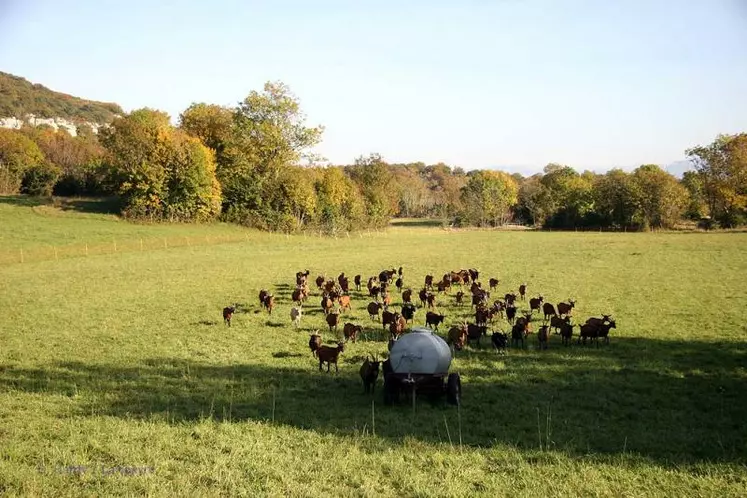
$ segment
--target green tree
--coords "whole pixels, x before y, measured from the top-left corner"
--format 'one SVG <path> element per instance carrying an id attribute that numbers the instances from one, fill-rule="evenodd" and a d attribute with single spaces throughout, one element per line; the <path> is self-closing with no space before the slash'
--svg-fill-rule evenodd
<path id="1" fill-rule="evenodd" d="M 720 222 L 722 226 L 730 227 L 744 222 L 747 208 L 747 132 L 735 135 L 720 135 L 710 145 L 694 147 L 686 151 L 693 163 L 702 180 L 703 190 L 710 215 Z"/>
<path id="2" fill-rule="evenodd" d="M 503 225 L 509 219 L 511 207 L 517 203 L 518 185 L 512 176 L 502 171 L 476 171 L 469 174 L 467 183 L 462 189 L 462 202 L 464 206 L 464 217 L 468 223 L 480 226 L 486 226 L 490 225 L 497 226 Z"/>
<path id="3" fill-rule="evenodd" d="M 220 164 L 223 153 L 231 138 L 233 122 L 233 110 L 217 105 L 202 103 L 194 103 L 181 114 L 179 119 L 180 127 L 191 135 L 200 139 L 207 146 L 214 150 Z"/>
<path id="4" fill-rule="evenodd" d="M 341 167 L 326 167 L 319 172 L 315 186 L 318 198 L 318 222 L 326 230 L 333 233 L 343 230 L 348 230 L 365 226 L 365 209 L 363 205 L 362 196 L 357 186 L 344 172 Z"/>
<path id="5" fill-rule="evenodd" d="M 688 218 L 695 220 L 699 220 L 708 215 L 708 206 L 704 189 L 704 184 L 702 175 L 696 171 L 685 171 L 680 182 L 688 192 L 690 201 L 686 209 L 685 214 Z"/>
<path id="6" fill-rule="evenodd" d="M 192 221 L 208 220 L 218 214 L 220 206 L 220 186 L 215 175 L 215 162 L 213 152 L 196 139 L 170 126 L 168 114 L 148 109 L 141 109 L 114 121 L 111 127 L 102 131 L 102 142 L 108 151 L 107 159 L 112 168 L 119 191 L 123 199 L 123 214 L 138 218 L 162 219 Z"/>
<path id="7" fill-rule="evenodd" d="M 531 224 L 535 226 L 540 226 L 544 225 L 549 215 L 554 212 L 554 206 L 549 189 L 541 181 L 543 175 L 539 174 L 523 179 L 520 185 L 518 195 L 518 203 L 517 210 Z"/>
<path id="8" fill-rule="evenodd" d="M 637 203 L 639 208 L 637 214 L 643 228 L 671 228 L 680 220 L 689 201 L 686 189 L 678 182 L 676 178 L 656 165 L 649 164 L 640 166 L 632 174 L 633 182 L 636 189 Z"/>
<path id="9" fill-rule="evenodd" d="M 608 226 L 625 227 L 631 226 L 638 209 L 638 198 L 634 181 L 631 175 L 620 169 L 612 169 L 605 174 L 599 176 L 594 185 L 594 201 L 595 209 L 600 218 L 601 223 Z"/>
<path id="10" fill-rule="evenodd" d="M 345 169 L 362 192 L 369 220 L 373 226 L 385 226 L 396 211 L 398 206 L 398 200 L 393 177 L 388 166 L 379 154 L 373 153 L 366 157 L 360 156 L 356 160 L 354 165 Z"/>
<path id="11" fill-rule="evenodd" d="M 22 181 L 21 192 L 22 193 L 34 196 L 48 196 L 52 195 L 53 188 L 61 172 L 57 166 L 45 161 L 30 167 L 26 170 Z"/>
<path id="12" fill-rule="evenodd" d="M 0 128 L 0 194 L 13 194 L 18 193 L 26 170 L 42 163 L 44 159 L 44 155 L 35 143 L 19 131 L 4 128 Z"/>
<path id="13" fill-rule="evenodd" d="M 297 164 L 300 159 L 311 156 L 310 149 L 321 140 L 323 127 L 307 127 L 298 100 L 284 84 L 267 82 L 262 93 L 253 90 L 234 112 L 230 139 L 224 150 L 219 176 L 224 191 L 224 207 L 229 219 L 257 220 L 272 214 L 272 207 L 268 200 L 277 196 L 276 188 L 285 168 Z"/>

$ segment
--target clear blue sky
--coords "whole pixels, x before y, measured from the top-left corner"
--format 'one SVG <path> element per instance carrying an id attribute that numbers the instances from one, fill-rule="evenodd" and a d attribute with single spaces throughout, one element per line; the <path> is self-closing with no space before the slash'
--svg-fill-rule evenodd
<path id="1" fill-rule="evenodd" d="M 298 95 L 311 123 L 327 127 L 319 152 L 335 163 L 348 163 L 361 154 L 377 151 L 390 161 L 442 161 L 469 169 L 495 167 L 526 172 L 540 170 L 547 162 L 560 162 L 582 169 L 630 168 L 648 162 L 666 165 L 684 158 L 684 148 L 711 141 L 716 134 L 747 131 L 747 0 L 635 0 L 351 1 L 196 1 L 118 1 L 0 0 L 0 69 L 60 91 L 87 98 L 117 102 L 127 110 L 147 106 L 168 111 L 174 118 L 194 100 L 231 105 L 268 80 L 283 80 Z"/>

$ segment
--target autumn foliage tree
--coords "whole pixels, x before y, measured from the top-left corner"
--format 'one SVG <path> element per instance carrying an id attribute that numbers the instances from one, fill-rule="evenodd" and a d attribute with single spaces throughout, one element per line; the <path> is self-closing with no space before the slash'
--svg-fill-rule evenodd
<path id="1" fill-rule="evenodd" d="M 0 128 L 0 194 L 14 194 L 19 192 L 26 171 L 41 164 L 44 160 L 43 154 L 37 145 L 30 139 L 20 132 L 15 130 Z"/>
<path id="2" fill-rule="evenodd" d="M 476 171 L 469 175 L 467 183 L 462 189 L 462 202 L 464 207 L 463 218 L 467 223 L 479 226 L 499 226 L 505 224 L 510 215 L 510 208 L 517 203 L 518 186 L 514 178 L 505 172 L 497 171 Z"/>
<path id="3" fill-rule="evenodd" d="M 216 216 L 220 209 L 220 185 L 215 175 L 214 153 L 197 139 L 170 125 L 168 114 L 148 109 L 141 109 L 115 120 L 110 127 L 102 132 L 102 142 L 107 151 L 107 159 L 113 170 L 123 202 L 123 212 L 126 216 L 156 220 L 161 219 L 179 221 L 206 221 Z"/>

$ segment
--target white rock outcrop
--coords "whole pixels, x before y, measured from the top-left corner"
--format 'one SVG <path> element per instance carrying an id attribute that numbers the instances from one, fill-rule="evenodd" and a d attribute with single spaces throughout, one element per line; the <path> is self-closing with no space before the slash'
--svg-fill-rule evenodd
<path id="1" fill-rule="evenodd" d="M 57 130 L 63 129 L 73 136 L 77 136 L 77 125 L 84 124 L 89 125 L 95 134 L 102 125 L 96 123 L 88 122 L 77 123 L 60 117 L 52 118 L 45 118 L 37 117 L 33 114 L 29 114 L 22 119 L 15 117 L 10 117 L 0 118 L 0 127 L 6 128 L 19 129 L 25 124 L 33 126 L 47 125 Z"/>

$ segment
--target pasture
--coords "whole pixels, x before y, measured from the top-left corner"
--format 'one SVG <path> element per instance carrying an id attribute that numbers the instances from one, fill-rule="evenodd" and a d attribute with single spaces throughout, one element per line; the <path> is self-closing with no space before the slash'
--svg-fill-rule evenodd
<path id="1" fill-rule="evenodd" d="M 744 496 L 747 486 L 747 327 L 747 234 L 629 234 L 448 231 L 435 226 L 395 226 L 386 231 L 333 238 L 263 234 L 229 226 L 133 225 L 112 216 L 0 201 L 0 251 L 79 243 L 88 237 L 109 240 L 113 232 L 122 240 L 213 233 L 246 234 L 244 241 L 1 264 L 0 269 L 0 495 L 79 496 L 258 496 Z M 609 345 L 563 347 L 553 334 L 547 351 L 537 349 L 536 334 L 529 336 L 528 347 L 500 356 L 484 337 L 481 346 L 458 351 L 451 368 L 462 376 L 463 402 L 460 408 L 426 401 L 389 407 L 382 404 L 380 376 L 375 397 L 364 395 L 357 368 L 369 352 L 384 356 L 387 333 L 367 316 L 365 292 L 352 292 L 353 308 L 342 320 L 364 325 L 364 335 L 341 354 L 339 373 L 321 372 L 307 345 L 310 332 L 319 329 L 325 342 L 337 342 L 325 323 L 314 284 L 298 331 L 291 326 L 289 312 L 296 271 L 366 277 L 403 265 L 406 285 L 418 293 L 425 275 L 472 267 L 480 269 L 480 280 L 500 278 L 499 295 L 527 281 L 529 297 L 541 293 L 550 303 L 575 298 L 575 322 L 607 312 L 617 320 Z M 469 306 L 455 307 L 453 293 L 438 296 L 437 309 L 447 315 L 443 328 L 472 317 Z M 273 292 L 277 305 L 271 316 L 261 309 L 256 295 L 263 287 Z M 223 326 L 221 309 L 238 303 L 231 328 Z M 423 325 L 426 312 L 419 308 L 414 323 Z M 402 300 L 393 292 L 396 310 Z"/>

